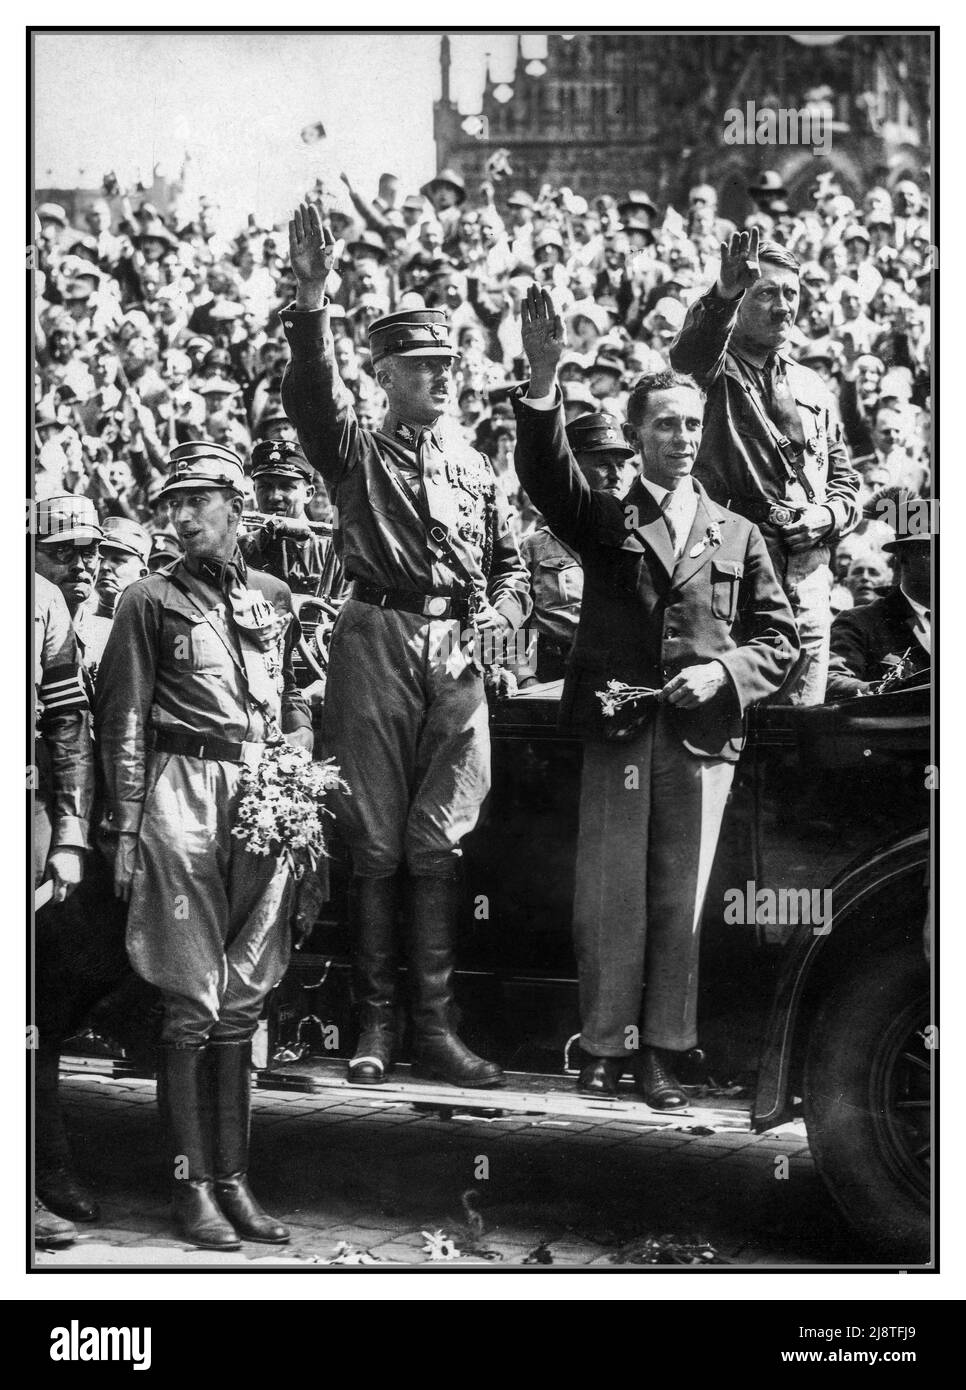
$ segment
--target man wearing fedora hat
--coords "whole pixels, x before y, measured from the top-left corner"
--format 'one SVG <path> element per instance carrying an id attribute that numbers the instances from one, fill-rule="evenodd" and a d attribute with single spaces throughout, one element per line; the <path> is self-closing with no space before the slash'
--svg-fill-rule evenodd
<path id="1" fill-rule="evenodd" d="M 775 201 L 784 201 L 788 196 L 780 174 L 773 170 L 764 170 L 748 188 L 748 192 L 760 212 L 771 215 Z M 731 236 L 737 230 L 732 227 Z M 726 240 L 722 235 L 719 240 Z"/>
<path id="2" fill-rule="evenodd" d="M 291 883 L 285 863 L 249 852 L 231 835 L 246 766 L 253 766 L 278 730 L 299 747 L 311 748 L 310 716 L 293 678 L 292 649 L 296 631 L 288 586 L 247 566 L 236 545 L 245 479 L 241 461 L 230 449 L 205 441 L 193 441 L 174 448 L 164 491 L 185 557 L 133 584 L 123 593 L 100 665 L 94 730 L 104 783 L 103 831 L 112 852 L 115 893 L 128 901 L 127 950 L 135 972 L 162 992 L 163 1014 L 158 1096 L 165 1126 L 176 1222 L 185 1238 L 205 1248 L 235 1249 L 242 1238 L 282 1244 L 289 1232 L 262 1212 L 247 1185 L 251 1042 L 265 998 L 283 974 L 290 954 L 287 915 Z"/>
<path id="3" fill-rule="evenodd" d="M 932 666 L 931 538 L 926 527 L 918 524 L 928 516 L 928 508 L 919 504 L 912 494 L 899 493 L 896 502 L 899 524 L 896 537 L 881 548 L 895 557 L 899 572 L 898 583 L 880 597 L 840 614 L 833 622 L 827 699 L 840 700 L 867 694 L 875 683 L 898 668 L 903 678 L 926 670 Z"/>
<path id="4" fill-rule="evenodd" d="M 361 1029 L 349 1076 L 357 1082 L 380 1083 L 397 1051 L 396 976 L 399 872 L 407 869 L 410 889 L 409 976 L 417 1063 L 424 1074 L 471 1087 L 501 1084 L 501 1069 L 468 1049 L 454 1029 L 452 980 L 462 838 L 475 826 L 489 783 L 488 714 L 476 640 L 519 626 L 530 611 L 528 580 L 510 529 L 508 510 L 488 461 L 467 444 L 460 431 L 440 428 L 451 392 L 455 355 L 445 314 L 436 308 L 390 314 L 369 326 L 369 345 L 377 379 L 389 401 L 381 430 L 362 429 L 336 368 L 324 289 L 333 259 L 332 236 L 314 205 L 302 205 L 290 223 L 291 262 L 299 284 L 298 299 L 281 314 L 293 354 L 283 382 L 283 400 L 310 463 L 321 471 L 338 519 L 336 543 L 351 588 L 332 635 L 323 731 L 326 751 L 335 757 L 352 792 L 336 805 L 341 831 L 351 853 L 354 987 Z"/>
<path id="5" fill-rule="evenodd" d="M 444 244 L 457 241 L 462 206 L 466 200 L 466 188 L 462 177 L 453 168 L 444 168 L 420 190 L 431 202 L 443 232 Z"/>

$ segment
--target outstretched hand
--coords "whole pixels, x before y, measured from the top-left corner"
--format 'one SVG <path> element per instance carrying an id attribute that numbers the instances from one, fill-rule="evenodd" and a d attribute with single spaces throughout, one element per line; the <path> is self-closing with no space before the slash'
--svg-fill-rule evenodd
<path id="1" fill-rule="evenodd" d="M 761 274 L 759 259 L 759 230 L 755 227 L 749 232 L 735 233 L 728 243 L 720 243 L 721 258 L 717 290 L 722 297 L 732 299 L 751 287 Z"/>
<path id="2" fill-rule="evenodd" d="M 549 394 L 554 388 L 557 366 L 566 344 L 562 322 L 554 307 L 550 293 L 545 289 L 531 284 L 521 306 L 521 331 L 524 350 L 531 368 L 531 394 L 536 397 Z"/>
<path id="3" fill-rule="evenodd" d="M 297 306 L 301 308 L 318 308 L 324 299 L 325 283 L 332 269 L 338 247 L 330 229 L 323 224 L 318 204 L 305 202 L 295 209 L 289 224 L 289 242 L 291 267 L 298 284 Z"/>

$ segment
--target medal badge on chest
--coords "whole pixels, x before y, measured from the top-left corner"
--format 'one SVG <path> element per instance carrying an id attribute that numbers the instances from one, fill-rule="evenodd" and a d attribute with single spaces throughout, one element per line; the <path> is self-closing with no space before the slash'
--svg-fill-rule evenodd
<path id="1" fill-rule="evenodd" d="M 256 590 L 245 589 L 233 604 L 233 612 L 236 624 L 241 632 L 262 655 L 266 673 L 271 681 L 280 689 L 282 681 L 282 649 L 284 636 L 291 618 L 290 614 L 279 614 L 272 603 Z"/>

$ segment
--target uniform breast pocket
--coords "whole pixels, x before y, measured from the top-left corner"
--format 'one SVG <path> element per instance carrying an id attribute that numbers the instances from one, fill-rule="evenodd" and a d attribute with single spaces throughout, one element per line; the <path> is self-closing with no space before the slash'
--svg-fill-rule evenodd
<path id="1" fill-rule="evenodd" d="M 745 568 L 741 562 L 725 560 L 713 560 L 711 564 L 711 574 L 712 592 L 711 607 L 713 616 L 730 624 L 734 622 L 737 612 L 740 583 Z"/>
<path id="2" fill-rule="evenodd" d="M 537 585 L 540 592 L 551 606 L 579 604 L 582 597 L 583 587 L 583 572 L 581 566 L 568 559 L 550 559 L 541 561 L 538 566 Z"/>
<path id="3" fill-rule="evenodd" d="M 221 666 L 224 649 L 217 635 L 203 616 L 178 609 L 166 613 L 165 638 L 166 653 L 175 669 L 199 672 L 210 671 Z"/>

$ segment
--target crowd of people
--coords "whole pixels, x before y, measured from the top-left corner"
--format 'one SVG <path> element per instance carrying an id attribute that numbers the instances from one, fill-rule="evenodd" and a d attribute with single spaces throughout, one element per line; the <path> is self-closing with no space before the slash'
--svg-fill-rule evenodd
<path id="1" fill-rule="evenodd" d="M 662 787 L 650 824 L 650 785 L 621 861 L 655 876 L 664 962 L 647 991 L 637 1087 L 653 1109 L 684 1107 L 674 1056 L 695 1046 L 697 934 L 710 862 L 700 849 L 707 824 L 720 825 L 749 706 L 766 698 L 800 705 L 867 694 L 931 663 L 930 551 L 920 518 L 909 526 L 909 503 L 930 498 L 930 242 L 926 198 L 913 181 L 868 191 L 859 208 L 829 174 L 816 180 L 809 207 L 792 213 L 778 175 L 765 173 L 750 190 L 757 209 L 741 229 L 719 215 L 712 187 L 692 187 L 686 212 L 658 208 L 642 190 L 588 200 L 567 189 L 468 192 L 457 172 L 445 168 L 417 194 L 386 173 L 370 202 L 350 182 L 312 189 L 286 230 L 249 225 L 228 240 L 209 201 L 187 225 L 109 186 L 74 226 L 60 205 L 37 207 L 36 347 L 36 681 L 39 727 L 34 873 L 54 912 L 38 919 L 42 1008 L 71 995 L 57 985 L 58 911 L 75 889 L 127 903 L 126 957 L 164 1000 L 159 1091 L 170 1152 L 191 1155 L 191 1176 L 174 1187 L 178 1228 L 204 1248 L 237 1249 L 241 1238 L 283 1244 L 289 1232 L 260 1209 L 247 1184 L 250 1044 L 265 997 L 286 967 L 292 894 L 285 867 L 230 852 L 243 768 L 281 736 L 304 758 L 333 756 L 350 788 L 335 810 L 354 870 L 350 895 L 359 1034 L 349 1080 L 380 1085 L 399 1053 L 395 1001 L 401 873 L 409 874 L 411 1018 L 422 1075 L 471 1088 L 503 1085 L 501 1066 L 470 1051 L 455 1032 L 452 988 L 460 842 L 476 823 L 490 783 L 486 671 L 476 638 L 525 634 L 503 688 L 564 678 L 561 717 L 587 737 L 574 919 L 584 1012 L 579 1090 L 613 1096 L 626 1058 L 618 1040 L 639 1010 L 646 929 L 643 886 L 601 853 L 595 829 L 622 788 L 628 738 Z M 38 1195 L 63 1220 L 95 1220 L 96 1205 L 74 1178 L 55 1089 L 66 1012 L 44 1019 L 38 1077 Z M 659 701 L 614 734 L 600 674 Z M 189 939 L 171 930 L 167 889 L 181 884 L 203 921 Z M 336 617 L 329 649 L 305 647 L 306 594 Z M 633 899 L 640 909 L 625 944 L 608 935 Z M 422 647 L 436 619 L 454 641 Z"/>
<path id="2" fill-rule="evenodd" d="M 387 405 L 368 356 L 367 329 L 381 315 L 423 305 L 446 310 L 460 352 L 450 412 L 462 434 L 490 458 L 522 537 L 537 519 L 513 469 L 515 426 L 508 391 L 526 375 L 521 343 L 521 305 L 530 283 L 547 287 L 567 329 L 568 347 L 560 372 L 567 419 L 602 410 L 623 424 L 629 390 L 640 376 L 664 368 L 688 307 L 717 279 L 721 244 L 736 228 L 719 214 L 713 187 L 692 187 L 686 211 L 660 210 L 643 190 L 589 200 L 563 187 L 498 195 L 490 182 L 469 193 L 458 173 L 444 169 L 419 192 L 405 193 L 396 177 L 385 174 L 371 202 L 344 176 L 340 188 L 312 191 L 342 247 L 330 285 L 337 363 L 363 426 L 378 427 Z M 67 492 L 90 497 L 100 516 L 126 517 L 146 525 L 160 561 L 170 560 L 178 545 L 158 500 L 170 448 L 189 439 L 207 438 L 237 451 L 250 475 L 251 450 L 260 439 L 294 439 L 278 394 L 287 352 L 279 311 L 295 294 L 284 229 L 249 224 L 232 238 L 221 232 L 218 207 L 203 199 L 194 220 L 182 226 L 150 203 L 106 195 L 86 206 L 74 227 L 61 207 L 46 203 L 37 210 L 36 385 L 37 497 Z M 820 374 L 831 390 L 853 465 L 861 475 L 861 522 L 835 549 L 833 611 L 864 603 L 891 578 L 890 556 L 881 548 L 893 535 L 875 503 L 887 489 L 929 496 L 930 248 L 927 199 L 914 181 L 869 189 L 858 206 L 830 173 L 817 178 L 808 207 L 793 212 L 779 177 L 766 171 L 749 190 L 757 208 L 745 225 L 790 250 L 801 264 L 801 302 L 790 344 L 794 357 Z M 323 522 L 329 517 L 326 491 L 317 481 L 308 516 Z"/>

